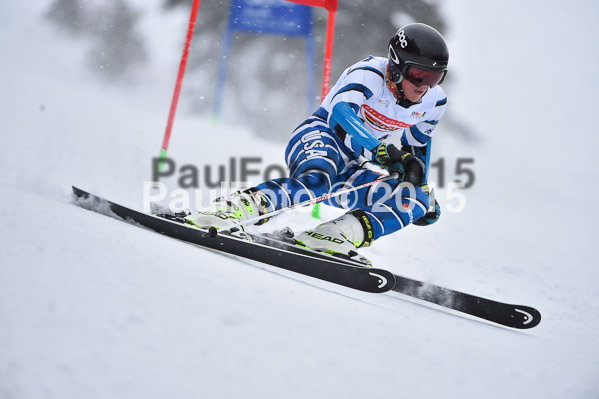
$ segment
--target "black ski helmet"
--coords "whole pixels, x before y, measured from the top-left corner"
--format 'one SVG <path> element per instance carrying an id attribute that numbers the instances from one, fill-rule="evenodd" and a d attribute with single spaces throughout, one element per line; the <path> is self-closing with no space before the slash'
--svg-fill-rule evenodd
<path id="1" fill-rule="evenodd" d="M 405 76 L 407 71 L 410 66 L 416 66 L 423 69 L 442 73 L 439 81 L 435 84 L 441 84 L 447 71 L 449 54 L 447 45 L 442 35 L 435 29 L 428 25 L 421 23 L 411 23 L 399 29 L 389 42 L 388 56 L 389 60 L 388 69 L 388 74 L 390 81 L 396 85 L 398 90 L 400 90 L 399 84 Z"/>

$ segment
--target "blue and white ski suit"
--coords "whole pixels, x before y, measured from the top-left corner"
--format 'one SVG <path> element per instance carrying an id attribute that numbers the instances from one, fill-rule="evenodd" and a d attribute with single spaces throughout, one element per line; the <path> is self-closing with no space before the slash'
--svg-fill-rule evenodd
<path id="1" fill-rule="evenodd" d="M 272 211 L 350 186 L 356 186 L 381 178 L 380 174 L 361 166 L 373 159 L 373 150 L 380 141 L 390 140 L 391 135 L 401 135 L 402 149 L 411 153 L 421 161 L 425 172 L 422 184 L 426 184 L 432 134 L 446 108 L 447 98 L 442 88 L 438 86 L 429 89 L 417 104 L 401 106 L 387 86 L 386 74 L 388 62 L 386 58 L 370 56 L 345 70 L 315 113 L 295 129 L 286 149 L 285 159 L 290 171 L 290 177 L 270 180 L 255 187 L 266 194 Z M 363 210 L 373 226 L 374 239 L 395 232 L 423 216 L 428 210 L 429 199 L 427 194 L 420 186 L 411 191 L 396 180 L 385 181 L 324 202 L 338 207 Z M 353 131 L 344 132 L 334 128 L 343 116 L 342 109 L 353 110 L 359 119 L 360 128 L 357 133 Z"/>

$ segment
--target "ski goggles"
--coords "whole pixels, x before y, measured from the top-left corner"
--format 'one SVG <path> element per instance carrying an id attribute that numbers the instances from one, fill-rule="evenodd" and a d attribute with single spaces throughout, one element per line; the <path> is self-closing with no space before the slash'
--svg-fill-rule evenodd
<path id="1" fill-rule="evenodd" d="M 391 76 L 394 83 L 398 83 L 402 76 L 408 81 L 418 87 L 424 86 L 426 85 L 432 88 L 442 82 L 446 74 L 447 70 L 438 70 L 425 68 L 417 65 L 405 65 L 401 73 L 398 66 L 391 62 Z"/>

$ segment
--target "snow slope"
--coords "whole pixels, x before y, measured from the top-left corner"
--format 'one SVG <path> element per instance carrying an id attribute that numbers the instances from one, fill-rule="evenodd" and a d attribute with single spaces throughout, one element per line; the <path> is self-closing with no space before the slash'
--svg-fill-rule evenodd
<path id="1" fill-rule="evenodd" d="M 599 196 L 592 179 L 597 176 L 597 165 L 587 163 L 598 140 L 588 127 L 597 82 L 588 82 L 596 56 L 584 51 L 588 22 L 597 6 L 590 2 L 571 10 L 552 2 L 508 2 L 485 6 L 454 0 L 444 6 L 455 28 L 449 38 L 458 85 L 450 92 L 452 106 L 485 137 L 479 145 L 461 143 L 440 128 L 434 153 L 447 159 L 449 181 L 457 157 L 475 157 L 476 185 L 463 192 L 468 204 L 462 213 L 449 212 L 448 190 L 437 190 L 444 209 L 442 221 L 428 228 L 409 227 L 363 252 L 378 265 L 397 273 L 499 300 L 536 306 L 545 319 L 533 330 L 515 331 L 453 314 L 401 296 L 360 293 L 268 267 L 236 261 L 73 206 L 69 195 L 71 183 L 141 210 L 142 182 L 150 178 L 150 159 L 158 153 L 177 62 L 166 75 L 157 60 L 137 83 L 123 89 L 97 82 L 80 66 L 84 44 L 70 41 L 39 21 L 45 4 L 4 4 L 0 6 L 0 51 L 3 55 L 0 102 L 4 149 L 0 156 L 0 398 L 323 398 L 338 397 L 599 398 L 599 356 L 596 252 L 593 248 L 597 218 L 591 209 Z M 283 144 L 259 142 L 244 127 L 217 125 L 180 112 L 169 151 L 179 164 L 226 165 L 230 156 L 261 156 L 264 164 L 281 163 Z M 314 223 L 302 209 L 273 222 L 272 227 L 289 224 L 298 229 Z M 560 50 L 568 45 L 575 74 L 566 74 Z M 563 145 L 562 132 L 577 137 L 577 146 Z M 155 52 L 178 57 L 157 39 Z M 168 23 L 186 23 L 183 13 Z M 331 217 L 339 211 L 325 208 L 323 214 Z M 528 71 L 541 58 L 544 67 Z M 151 13 L 146 24 L 159 18 Z"/>

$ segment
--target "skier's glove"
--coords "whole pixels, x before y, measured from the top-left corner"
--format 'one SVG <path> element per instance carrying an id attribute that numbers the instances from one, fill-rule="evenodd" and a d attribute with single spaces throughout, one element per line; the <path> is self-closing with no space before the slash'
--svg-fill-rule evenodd
<path id="1" fill-rule="evenodd" d="M 373 150 L 375 162 L 384 167 L 391 173 L 397 172 L 399 175 L 399 181 L 408 182 L 414 185 L 421 185 L 424 173 L 423 168 L 416 158 L 409 153 L 398 149 L 395 145 L 382 143 Z"/>
<path id="2" fill-rule="evenodd" d="M 433 197 L 427 213 L 420 218 L 413 222 L 414 225 L 421 226 L 426 226 L 430 225 L 434 223 L 439 219 L 441 212 L 440 207 L 438 203 L 434 197 Z M 429 189 L 428 185 L 425 184 L 419 187 L 424 190 L 429 196 L 429 201 L 431 200 L 430 196 L 435 196 Z"/>
<path id="3" fill-rule="evenodd" d="M 436 222 L 439 218 L 441 213 L 439 203 L 434 198 L 434 208 L 425 214 L 425 215 L 413 222 L 414 225 L 421 226 L 427 226 L 432 224 Z"/>

